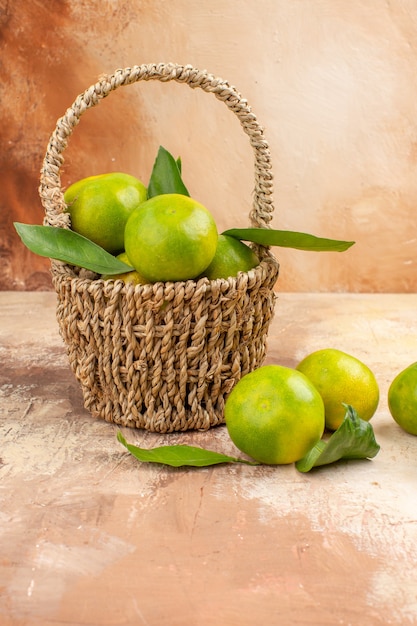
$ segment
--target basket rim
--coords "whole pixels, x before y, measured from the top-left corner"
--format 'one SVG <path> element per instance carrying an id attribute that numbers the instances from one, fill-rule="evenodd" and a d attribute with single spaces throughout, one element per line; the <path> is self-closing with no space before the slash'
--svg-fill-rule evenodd
<path id="1" fill-rule="evenodd" d="M 51 268 L 53 281 L 59 283 L 70 282 L 73 290 L 78 291 L 96 289 L 111 292 L 137 293 L 150 294 L 164 293 L 182 289 L 195 291 L 199 289 L 209 290 L 214 289 L 222 291 L 235 290 L 239 289 L 241 284 L 259 280 L 263 282 L 270 276 L 274 275 L 278 278 L 280 266 L 278 261 L 270 250 L 266 250 L 257 266 L 245 272 L 241 271 L 235 276 L 220 278 L 212 280 L 203 276 L 198 278 L 181 281 L 159 281 L 154 283 L 140 284 L 127 283 L 120 279 L 104 279 L 99 277 L 94 273 L 88 270 L 81 269 L 78 275 L 73 267 L 63 262 L 51 259 Z M 57 284 L 54 285 L 57 291 Z"/>

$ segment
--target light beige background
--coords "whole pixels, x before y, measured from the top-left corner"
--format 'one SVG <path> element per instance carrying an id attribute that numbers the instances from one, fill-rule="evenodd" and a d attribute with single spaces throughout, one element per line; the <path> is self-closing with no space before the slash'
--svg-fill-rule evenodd
<path id="1" fill-rule="evenodd" d="M 307 231 L 321 236 L 356 240 L 356 246 L 346 253 L 312 253 L 275 249 L 281 264 L 280 291 L 352 291 L 413 292 L 417 284 L 415 210 L 417 195 L 417 3 L 413 0 L 382 1 L 378 0 L 230 0 L 175 0 L 159 2 L 133 0 L 77 2 L 50 0 L 0 0 L 2 85 L 0 125 L 3 136 L 0 175 L 1 289 L 49 289 L 48 263 L 23 249 L 13 232 L 12 220 L 40 223 L 44 215 L 37 195 L 38 174 L 48 140 L 56 121 L 77 96 L 103 73 L 135 64 L 172 61 L 203 68 L 232 82 L 247 99 L 264 128 L 271 150 L 275 183 L 275 228 Z M 114 170 L 130 172 L 147 182 L 156 150 L 160 144 L 182 157 L 184 178 L 194 196 L 215 213 L 220 229 L 247 225 L 252 189 L 252 152 L 237 120 L 216 98 L 183 85 L 142 83 L 120 89 L 85 115 L 70 142 L 62 178 L 64 186 L 82 176 Z"/>

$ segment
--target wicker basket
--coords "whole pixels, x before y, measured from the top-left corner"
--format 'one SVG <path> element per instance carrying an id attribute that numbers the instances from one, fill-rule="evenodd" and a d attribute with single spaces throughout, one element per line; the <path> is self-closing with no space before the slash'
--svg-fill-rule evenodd
<path id="1" fill-rule="evenodd" d="M 56 261 L 51 262 L 52 279 L 58 297 L 57 316 L 61 334 L 66 344 L 71 367 L 82 388 L 85 407 L 95 416 L 117 424 L 160 432 L 206 429 L 222 423 L 225 399 L 236 382 L 245 374 L 261 365 L 265 357 L 267 332 L 274 310 L 275 297 L 273 289 L 280 267 L 268 249 L 262 247 L 257 250 L 262 261 L 258 267 L 235 278 L 214 280 L 204 279 L 136 286 L 117 280 L 103 281 L 90 273 Z M 177 81 L 213 94 L 237 115 L 254 151 L 255 163 L 255 183 L 253 207 L 250 216 L 251 225 L 266 227 L 272 218 L 272 179 L 269 152 L 262 130 L 246 101 L 228 82 L 188 66 L 169 64 L 149 64 L 118 70 L 112 75 L 103 77 L 79 96 L 58 122 L 49 142 L 41 173 L 40 194 L 46 214 L 44 223 L 58 227 L 69 227 L 69 214 L 64 212 L 65 205 L 60 180 L 60 170 L 68 138 L 86 110 L 96 105 L 118 87 L 144 80 Z"/>

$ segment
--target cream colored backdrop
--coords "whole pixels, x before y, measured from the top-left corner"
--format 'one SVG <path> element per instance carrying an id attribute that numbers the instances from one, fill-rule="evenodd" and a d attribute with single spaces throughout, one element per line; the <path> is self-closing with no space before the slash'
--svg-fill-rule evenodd
<path id="1" fill-rule="evenodd" d="M 93 0 L 89 2 L 62 0 L 0 0 L 2 83 L 1 107 L 2 155 L 0 204 L 1 256 L 0 289 L 50 289 L 48 263 L 23 250 L 12 230 L 12 220 L 42 222 L 42 210 L 37 195 L 38 174 L 49 136 L 66 107 L 101 74 L 135 64 L 172 61 L 203 68 L 232 82 L 247 99 L 264 128 L 271 150 L 275 183 L 275 228 L 306 231 L 322 236 L 356 240 L 356 246 L 346 253 L 311 253 L 275 249 L 281 264 L 280 291 L 414 291 L 417 285 L 415 207 L 417 196 L 417 2 L 410 0 L 385 1 L 379 0 L 172 0 L 168 2 L 144 0 Z M 184 178 L 193 195 L 213 211 L 221 228 L 246 225 L 251 203 L 253 162 L 248 141 L 234 116 L 216 98 L 183 85 L 143 83 L 120 89 L 85 115 L 75 132 L 66 154 L 63 185 L 90 174 L 119 170 L 135 174 L 146 182 L 159 144 L 182 157 Z"/>

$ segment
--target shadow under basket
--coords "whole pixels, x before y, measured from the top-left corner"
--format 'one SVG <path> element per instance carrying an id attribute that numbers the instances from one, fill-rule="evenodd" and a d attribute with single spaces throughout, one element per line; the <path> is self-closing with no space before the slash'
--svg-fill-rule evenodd
<path id="1" fill-rule="evenodd" d="M 57 318 L 61 334 L 66 344 L 70 365 L 82 389 L 85 407 L 94 416 L 120 425 L 145 429 L 161 433 L 194 429 L 204 430 L 224 422 L 224 407 L 227 396 L 240 378 L 261 365 L 266 355 L 266 340 L 275 302 L 274 286 L 278 277 L 279 265 L 267 247 L 256 248 L 261 262 L 256 268 L 232 278 L 210 281 L 206 279 L 138 285 L 126 284 L 120 280 L 105 280 L 57 261 L 51 261 L 52 280 L 58 297 Z M 266 227 L 272 216 L 272 179 L 268 147 L 261 128 L 246 102 L 228 82 L 188 66 L 153 64 L 118 70 L 111 76 L 105 76 L 79 96 L 59 121 L 48 145 L 41 174 L 40 194 L 45 210 L 45 224 L 66 228 L 70 226 L 60 181 L 60 170 L 67 141 L 83 112 L 98 103 L 117 87 L 143 80 L 177 81 L 213 94 L 236 113 L 255 153 L 255 183 L 253 207 L 250 217 L 251 226 Z"/>

